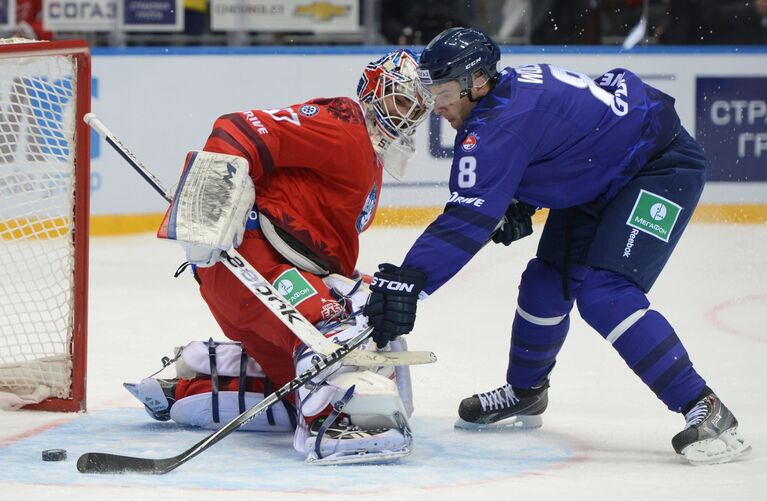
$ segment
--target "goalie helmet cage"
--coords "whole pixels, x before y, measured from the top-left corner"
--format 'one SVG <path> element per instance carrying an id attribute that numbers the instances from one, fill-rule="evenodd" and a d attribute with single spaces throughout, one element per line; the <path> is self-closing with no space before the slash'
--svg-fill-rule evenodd
<path id="1" fill-rule="evenodd" d="M 25 409 L 57 411 L 81 411 L 86 409 L 86 370 L 90 148 L 90 132 L 82 117 L 90 111 L 91 68 L 89 47 L 85 41 L 36 42 L 16 39 L 0 40 L 0 405 L 19 406 L 21 402 L 31 402 Z"/>

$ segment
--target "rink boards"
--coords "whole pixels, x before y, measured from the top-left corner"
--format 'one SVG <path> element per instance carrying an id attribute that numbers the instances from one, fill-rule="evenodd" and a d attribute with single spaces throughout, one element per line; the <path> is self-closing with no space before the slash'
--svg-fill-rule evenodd
<path id="1" fill-rule="evenodd" d="M 390 48 L 335 47 L 325 48 L 296 47 L 227 49 L 219 48 L 95 49 L 93 57 L 93 109 L 136 155 L 169 186 L 175 185 L 186 151 L 202 147 L 216 117 L 226 113 L 258 108 L 279 108 L 321 96 L 354 95 L 361 67 Z M 533 63 L 550 63 L 595 77 L 613 68 L 626 67 L 677 99 L 676 107 L 686 128 L 698 136 L 714 163 L 698 217 L 706 221 L 765 221 L 767 212 L 767 49 L 718 48 L 698 50 L 649 47 L 625 53 L 616 48 L 505 47 L 501 64 L 510 67 Z M 446 183 L 450 166 L 450 153 L 454 132 L 436 115 L 416 132 L 417 153 L 402 184 L 386 176 L 376 224 L 425 224 L 443 204 L 449 195 Z M 92 166 L 92 229 L 95 234 L 155 230 L 165 203 L 100 139 L 93 135 Z"/>

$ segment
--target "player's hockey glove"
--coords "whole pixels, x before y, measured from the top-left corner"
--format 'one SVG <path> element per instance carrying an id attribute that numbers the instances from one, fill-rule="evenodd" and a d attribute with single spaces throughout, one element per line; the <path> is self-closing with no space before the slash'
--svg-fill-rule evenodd
<path id="1" fill-rule="evenodd" d="M 536 212 L 537 208 L 524 202 L 514 201 L 508 207 L 499 227 L 492 235 L 493 242 L 497 243 L 501 243 L 507 246 L 515 241 L 530 235 L 533 233 L 532 222 L 532 215 Z"/>
<path id="2" fill-rule="evenodd" d="M 387 263 L 379 265 L 379 271 L 374 274 L 370 287 L 371 292 L 363 313 L 368 317 L 370 324 L 374 327 L 373 338 L 378 347 L 382 348 L 392 340 L 401 335 L 409 333 L 414 327 L 418 297 L 426 282 L 426 276 L 422 271 L 411 269 L 405 269 Z"/>

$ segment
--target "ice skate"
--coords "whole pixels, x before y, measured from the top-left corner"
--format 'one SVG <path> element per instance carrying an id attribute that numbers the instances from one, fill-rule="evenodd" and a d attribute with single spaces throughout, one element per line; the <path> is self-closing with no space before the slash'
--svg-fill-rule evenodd
<path id="1" fill-rule="evenodd" d="M 476 394 L 462 401 L 458 409 L 459 417 L 455 424 L 455 428 L 471 430 L 496 429 L 522 429 L 537 428 L 542 425 L 542 419 L 540 415 L 545 411 L 548 401 L 547 393 L 548 381 L 539 387 L 529 390 L 515 390 L 508 384 L 488 392 Z"/>
<path id="2" fill-rule="evenodd" d="M 697 402 L 685 416 L 686 421 L 685 429 L 674 436 L 672 440 L 672 445 L 677 453 L 683 455 L 691 464 L 698 465 L 724 463 L 745 455 L 751 451 L 751 447 L 738 432 L 738 422 L 732 413 L 719 399 L 713 392 Z"/>
<path id="3" fill-rule="evenodd" d="M 154 419 L 161 421 L 168 421 L 170 418 L 170 411 L 171 407 L 175 402 L 175 391 L 178 379 L 172 379 L 166 380 L 164 379 L 146 378 L 137 384 L 129 383 L 123 383 L 124 387 L 145 406 L 146 412 Z"/>

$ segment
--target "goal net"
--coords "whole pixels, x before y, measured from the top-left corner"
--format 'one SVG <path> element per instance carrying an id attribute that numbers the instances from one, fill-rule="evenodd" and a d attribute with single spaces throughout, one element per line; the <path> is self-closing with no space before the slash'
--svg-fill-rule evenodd
<path id="1" fill-rule="evenodd" d="M 34 408 L 48 410 L 75 411 L 85 409 L 85 346 L 86 340 L 89 171 L 89 134 L 81 119 L 90 109 L 90 56 L 87 44 L 81 41 L 37 42 L 15 39 L 0 40 L 0 408 Z"/>

